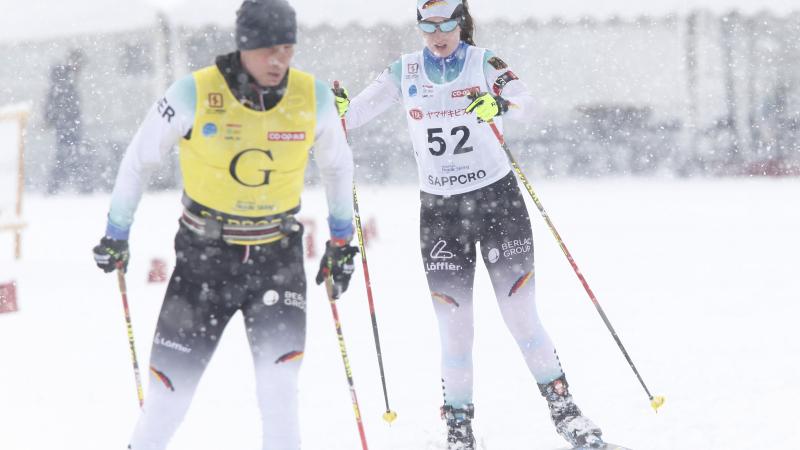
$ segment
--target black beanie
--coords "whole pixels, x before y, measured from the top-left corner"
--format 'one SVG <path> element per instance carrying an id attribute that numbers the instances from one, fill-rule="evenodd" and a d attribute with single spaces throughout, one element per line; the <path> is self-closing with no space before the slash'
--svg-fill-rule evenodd
<path id="1" fill-rule="evenodd" d="M 296 14 L 291 5 L 285 0 L 244 0 L 237 13 L 235 37 L 238 50 L 249 50 L 287 44 L 295 44 L 297 32 Z"/>

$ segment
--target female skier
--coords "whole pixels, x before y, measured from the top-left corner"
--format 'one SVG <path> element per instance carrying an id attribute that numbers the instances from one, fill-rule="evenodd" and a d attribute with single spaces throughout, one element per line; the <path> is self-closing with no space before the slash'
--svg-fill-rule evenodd
<path id="1" fill-rule="evenodd" d="M 473 39 L 474 25 L 466 0 L 417 0 L 417 18 L 426 48 L 395 61 L 370 85 L 349 103 L 346 91 L 337 91 L 337 105 L 350 130 L 364 125 L 395 103 L 403 104 L 418 166 L 421 193 L 420 232 L 421 253 L 441 336 L 442 357 L 441 366 L 444 395 L 443 417 L 448 425 L 448 449 L 470 450 L 476 448 L 470 420 L 474 417 L 472 352 L 473 338 L 473 283 L 476 260 L 476 244 L 480 244 L 502 315 L 547 403 L 557 432 L 573 446 L 604 447 L 600 429 L 583 415 L 574 402 L 551 339 L 540 322 L 535 302 L 534 264 L 532 234 L 528 212 L 505 154 L 487 122 L 493 121 L 501 131 L 504 117 L 524 121 L 531 110 L 533 101 L 525 86 L 502 60 L 489 51 L 475 46 Z"/>

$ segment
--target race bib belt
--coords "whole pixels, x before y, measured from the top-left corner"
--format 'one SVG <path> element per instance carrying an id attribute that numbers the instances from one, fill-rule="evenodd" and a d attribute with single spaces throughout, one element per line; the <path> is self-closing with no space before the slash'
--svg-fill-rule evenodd
<path id="1" fill-rule="evenodd" d="M 312 75 L 290 68 L 286 93 L 279 103 L 269 111 L 256 111 L 245 107 L 234 97 L 218 69 L 214 65 L 194 73 L 198 99 L 194 125 L 190 138 L 182 140 L 180 146 L 180 161 L 186 197 L 217 215 L 239 219 L 257 219 L 287 213 L 299 207 L 309 151 L 315 139 L 316 115 L 315 83 Z M 235 222 L 228 226 L 238 226 Z"/>
<path id="2" fill-rule="evenodd" d="M 249 245 L 267 244 L 281 239 L 287 235 L 301 230 L 295 215 L 300 209 L 299 204 L 296 208 L 280 214 L 256 218 L 252 217 L 235 216 L 212 210 L 192 200 L 184 193 L 182 200 L 184 210 L 180 220 L 182 224 L 195 233 L 207 239 L 214 240 L 222 240 L 230 244 Z"/>
<path id="3" fill-rule="evenodd" d="M 483 70 L 485 49 L 469 46 L 463 70 L 457 79 L 443 84 L 435 84 L 427 77 L 422 52 L 404 55 L 402 59 L 402 84 L 403 102 L 419 171 L 420 189 L 424 192 L 440 195 L 452 195 L 472 191 L 491 184 L 505 176 L 511 169 L 504 152 L 489 126 L 478 122 L 475 115 L 466 113 L 466 108 L 471 102 L 469 95 L 474 92 L 490 92 Z M 494 122 L 502 133 L 502 119 L 497 117 Z"/>

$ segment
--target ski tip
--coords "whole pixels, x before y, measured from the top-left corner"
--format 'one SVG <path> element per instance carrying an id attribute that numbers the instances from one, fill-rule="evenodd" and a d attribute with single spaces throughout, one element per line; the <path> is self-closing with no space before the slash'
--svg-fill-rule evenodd
<path id="1" fill-rule="evenodd" d="M 662 407 L 665 401 L 665 397 L 663 396 L 656 396 L 651 399 L 651 406 L 657 414 L 659 408 Z"/>
<path id="2" fill-rule="evenodd" d="M 392 424 L 397 418 L 397 413 L 393 411 L 388 411 L 383 414 L 383 420 L 390 424 Z"/>

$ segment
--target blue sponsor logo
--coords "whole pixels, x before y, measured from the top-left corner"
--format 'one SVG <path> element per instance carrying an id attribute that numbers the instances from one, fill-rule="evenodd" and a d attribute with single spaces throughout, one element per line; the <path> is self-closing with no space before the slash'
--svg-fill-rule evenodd
<path id="1" fill-rule="evenodd" d="M 409 97 L 414 97 L 417 95 L 418 91 L 417 86 L 415 85 L 411 85 L 409 88 Z"/>
<path id="2" fill-rule="evenodd" d="M 207 123 L 202 127 L 202 132 L 205 137 L 211 137 L 217 134 L 218 130 L 216 124 L 212 123 Z"/>

